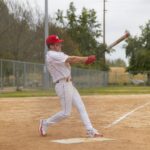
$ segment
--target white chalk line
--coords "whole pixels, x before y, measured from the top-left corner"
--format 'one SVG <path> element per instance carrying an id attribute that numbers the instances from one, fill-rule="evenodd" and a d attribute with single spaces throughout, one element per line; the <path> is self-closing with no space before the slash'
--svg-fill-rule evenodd
<path id="1" fill-rule="evenodd" d="M 106 141 L 110 141 L 115 140 L 110 138 L 98 137 L 100 138 L 96 137 L 98 138 L 74 138 L 66 139 L 52 140 L 49 142 L 53 142 L 63 144 L 76 144 L 88 142 L 94 142 L 98 141 L 101 142 Z"/>
<path id="2" fill-rule="evenodd" d="M 120 117 L 116 120 L 110 124 L 105 127 L 105 128 L 109 128 L 117 124 L 122 121 L 122 120 L 126 118 L 133 113 L 138 110 L 150 104 L 150 102 L 146 103 L 145 104 L 138 107 L 127 113 Z"/>

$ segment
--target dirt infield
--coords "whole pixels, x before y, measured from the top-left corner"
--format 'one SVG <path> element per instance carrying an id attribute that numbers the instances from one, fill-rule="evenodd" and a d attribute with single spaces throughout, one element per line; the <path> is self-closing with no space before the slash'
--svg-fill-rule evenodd
<path id="1" fill-rule="evenodd" d="M 42 118 L 48 117 L 60 110 L 59 102 L 57 97 L 24 98 L 1 98 L 0 101 L 0 150 L 93 150 L 91 149 L 98 150 L 150 150 L 150 104 L 146 102 L 150 102 L 150 94 L 144 95 L 124 95 L 88 96 L 84 96 L 83 99 L 90 117 L 93 123 L 94 127 L 103 132 L 104 137 L 115 139 L 114 141 L 95 142 L 78 144 L 71 144 L 67 145 L 63 144 L 53 143 L 50 140 L 74 138 L 81 137 L 85 137 L 85 130 L 81 121 L 80 121 L 78 112 L 74 108 L 71 117 L 54 126 L 49 128 L 48 135 L 47 137 L 40 137 L 38 132 L 39 120 Z M 122 116 L 124 116 L 122 119 L 112 126 L 105 128 L 106 126 L 110 125 L 119 118 Z M 130 114 L 131 115 L 126 116 L 124 115 L 143 105 L 145 105 Z"/>

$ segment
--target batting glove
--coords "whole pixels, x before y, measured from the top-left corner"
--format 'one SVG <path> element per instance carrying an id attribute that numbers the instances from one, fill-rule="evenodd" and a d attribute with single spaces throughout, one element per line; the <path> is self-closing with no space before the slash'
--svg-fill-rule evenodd
<path id="1" fill-rule="evenodd" d="M 90 55 L 89 57 L 88 55 L 87 61 L 86 59 L 85 64 L 88 64 L 86 65 L 91 64 L 96 60 L 96 56 L 94 55 Z"/>

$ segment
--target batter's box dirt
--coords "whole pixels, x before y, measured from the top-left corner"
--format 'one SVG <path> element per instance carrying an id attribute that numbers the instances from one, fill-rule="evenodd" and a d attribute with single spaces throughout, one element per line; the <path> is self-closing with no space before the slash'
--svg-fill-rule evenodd
<path id="1" fill-rule="evenodd" d="M 57 97 L 53 97 L 11 98 L 1 98 L 0 101 L 0 150 L 65 150 L 101 150 L 99 149 L 106 150 L 150 150 L 150 107 L 149 103 L 150 101 L 150 94 L 140 94 L 138 95 L 100 95 L 84 96 L 82 97 L 85 104 L 91 120 L 95 128 L 99 130 L 105 137 L 109 137 L 116 140 L 108 140 L 103 138 L 97 139 L 85 139 L 86 135 L 86 132 L 80 118 L 79 114 L 76 109 L 73 108 L 72 112 L 71 117 L 54 126 L 50 127 L 48 131 L 48 135 L 45 137 L 40 137 L 38 130 L 39 124 L 39 120 L 44 117 L 48 117 L 52 115 L 60 110 L 60 105 L 59 101 Z M 73 142 L 68 140 L 73 137 L 74 142 L 81 142 L 83 143 L 69 144 L 62 144 L 51 141 L 55 139 L 57 140 L 62 139 L 66 142 Z M 80 139 L 76 139 L 76 137 L 83 137 Z M 108 128 L 104 128 L 109 125 L 111 126 Z M 101 140 L 99 141 L 93 141 L 95 140 Z M 117 121 L 114 123 L 112 122 Z"/>

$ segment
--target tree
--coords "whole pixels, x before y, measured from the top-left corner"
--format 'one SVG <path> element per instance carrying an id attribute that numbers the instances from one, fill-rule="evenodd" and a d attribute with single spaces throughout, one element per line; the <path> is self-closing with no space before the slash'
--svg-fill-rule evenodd
<path id="1" fill-rule="evenodd" d="M 5 35 L 9 34 L 8 33 L 8 30 L 12 24 L 13 20 L 13 17 L 9 14 L 9 10 L 7 6 L 4 1 L 5 0 L 1 0 L 0 3 L 0 56 L 1 58 L 8 57 L 11 55 L 11 54 L 6 51 L 6 40 Z"/>
<path id="2" fill-rule="evenodd" d="M 105 46 L 96 39 L 99 39 L 101 36 L 101 25 L 98 23 L 95 10 L 93 9 L 89 10 L 85 8 L 83 8 L 81 13 L 80 15 L 76 15 L 76 9 L 73 2 L 71 2 L 69 6 L 69 8 L 66 13 L 66 16 L 64 16 L 63 12 L 64 11 L 58 10 L 56 14 L 57 16 L 56 20 L 58 25 L 62 27 L 68 34 L 72 39 L 74 41 L 79 45 L 79 50 L 82 55 L 88 55 L 95 54 L 97 57 L 97 62 L 92 66 L 96 65 L 97 67 L 99 63 L 99 68 L 97 69 L 108 70 L 108 67 L 104 64 L 102 60 L 104 52 L 105 52 L 106 46 Z"/>
<path id="3" fill-rule="evenodd" d="M 12 18 L 9 14 L 9 10 L 7 6 L 4 1 L 5 0 L 0 0 L 0 23 L 1 21 L 0 26 L 0 39 L 2 39 L 4 33 L 6 33 L 8 28 L 9 28 L 11 24 L 10 23 L 11 18 Z"/>
<path id="4" fill-rule="evenodd" d="M 12 59 L 16 60 L 37 62 L 44 63 L 44 16 L 39 13 L 38 7 L 35 14 L 38 16 L 33 16 L 33 11 L 28 2 L 26 7 L 17 3 L 16 1 L 6 0 L 8 1 L 2 0 L 0 2 L 0 22 L 1 20 L 0 29 L 0 57 L 6 59 Z M 64 38 L 65 42 L 63 45 L 64 50 L 70 55 L 84 55 L 97 54 L 97 60 L 96 64 L 101 64 L 101 68 L 105 68 L 105 64 L 103 64 L 101 59 L 104 52 L 105 48 L 101 43 L 96 40 L 101 37 L 101 33 L 100 26 L 96 19 L 96 13 L 93 9 L 88 11 L 86 8 L 83 8 L 81 14 L 77 16 L 76 13 L 76 9 L 72 2 L 69 7 L 66 13 L 66 16 L 63 15 L 63 11 L 58 10 L 57 15 L 56 22 L 49 17 L 49 34 L 58 34 L 59 36 Z"/>
<path id="5" fill-rule="evenodd" d="M 1 20 L 0 33 L 1 31 L 0 38 L 0 52 L 1 58 L 9 59 L 22 60 L 24 58 L 28 59 L 29 55 L 27 56 L 24 55 L 28 50 L 31 44 L 32 44 L 32 40 L 31 39 L 33 38 L 31 30 L 31 25 L 32 15 L 31 11 L 24 10 L 20 5 L 11 1 L 1 1 L 1 5 L 0 5 L 2 9 L 0 9 L 1 13 L 0 14 L 2 16 L 6 16 L 0 18 Z"/>
<path id="6" fill-rule="evenodd" d="M 134 74 L 141 73 L 147 73 L 147 82 L 149 86 L 150 84 L 150 21 L 147 22 L 145 26 L 140 26 L 141 34 L 139 37 L 135 36 L 136 37 L 131 37 L 126 41 L 127 43 L 126 47 L 125 45 L 126 51 L 126 56 L 129 57 L 129 68 L 128 66 L 127 70 Z"/>

